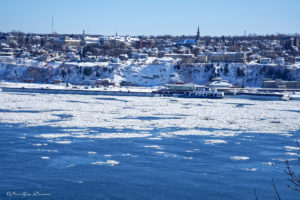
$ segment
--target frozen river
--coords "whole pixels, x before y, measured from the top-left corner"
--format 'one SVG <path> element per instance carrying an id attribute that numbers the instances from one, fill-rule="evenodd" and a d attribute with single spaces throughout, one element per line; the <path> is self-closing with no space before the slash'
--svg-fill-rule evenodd
<path id="1" fill-rule="evenodd" d="M 188 199 L 192 200 L 197 199 L 255 199 L 254 189 L 259 199 L 273 199 L 272 177 L 274 178 L 281 196 L 286 200 L 294 200 L 297 194 L 286 187 L 288 177 L 284 172 L 285 160 L 289 160 L 296 171 L 300 173 L 300 168 L 296 160 L 300 154 L 296 142 L 300 137 L 300 101 L 257 101 L 242 99 L 226 99 L 219 100 L 142 97 L 126 97 L 16 93 L 0 93 L 0 199 L 133 199 Z"/>

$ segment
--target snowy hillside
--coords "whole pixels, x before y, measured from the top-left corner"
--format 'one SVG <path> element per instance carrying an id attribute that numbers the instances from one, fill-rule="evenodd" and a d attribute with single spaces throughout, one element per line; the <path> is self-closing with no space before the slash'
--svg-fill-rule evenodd
<path id="1" fill-rule="evenodd" d="M 237 86 L 244 86 L 261 87 L 263 78 L 267 78 L 289 80 L 300 80 L 300 69 L 296 66 L 287 68 L 286 66 L 237 63 L 204 63 L 185 65 L 176 64 L 174 60 L 166 58 L 160 59 L 149 58 L 146 60 L 131 60 L 120 63 L 96 62 L 84 62 L 78 63 L 64 62 L 55 62 L 49 63 L 37 62 L 33 60 L 19 61 L 12 58 L 0 57 L 0 79 L 23 82 L 26 79 L 34 79 L 35 82 L 52 83 L 56 80 L 60 80 L 76 84 L 89 84 L 90 80 L 102 79 L 107 78 L 117 84 L 126 85 L 149 86 L 159 86 L 170 83 L 181 81 L 188 83 L 207 84 L 213 77 L 220 77 Z"/>

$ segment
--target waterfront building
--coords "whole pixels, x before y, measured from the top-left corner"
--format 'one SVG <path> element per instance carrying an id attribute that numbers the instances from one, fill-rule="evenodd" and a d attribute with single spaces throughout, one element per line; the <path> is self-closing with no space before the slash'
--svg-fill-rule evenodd
<path id="1" fill-rule="evenodd" d="M 273 80 L 268 79 L 264 79 L 263 82 L 263 88 L 279 88 L 296 89 L 300 89 L 300 81 L 284 81 L 279 79 Z"/>

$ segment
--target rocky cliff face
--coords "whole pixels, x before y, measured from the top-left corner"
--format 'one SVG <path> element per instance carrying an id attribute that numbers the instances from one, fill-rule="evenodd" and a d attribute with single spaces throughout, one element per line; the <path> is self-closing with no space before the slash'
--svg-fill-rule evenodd
<path id="1" fill-rule="evenodd" d="M 286 80 L 300 80 L 300 69 L 296 69 L 288 68 L 284 66 L 276 65 L 269 65 L 251 64 L 251 65 L 240 63 L 217 63 L 213 64 L 205 64 L 185 66 L 177 66 L 177 71 L 181 78 L 185 82 L 191 82 L 201 84 L 205 84 L 211 80 L 216 77 L 220 77 L 228 81 L 233 84 L 238 86 L 253 87 L 261 87 L 262 85 L 263 78 L 279 79 Z"/>
<path id="2" fill-rule="evenodd" d="M 87 63 L 65 63 L 55 67 L 49 66 L 38 66 L 0 63 L 0 79 L 23 82 L 26 79 L 34 79 L 35 82 L 50 83 L 57 79 L 76 84 L 88 84 L 90 80 L 108 78 L 119 84 L 145 86 L 159 86 L 168 83 L 172 83 L 180 81 L 187 83 L 206 84 L 215 77 L 220 77 L 237 86 L 261 87 L 263 78 L 267 78 L 289 80 L 300 80 L 300 68 L 293 69 L 277 65 L 269 65 L 234 63 L 225 63 L 180 65 L 163 64 L 159 65 L 150 64 L 144 65 L 113 65 L 106 63 L 95 64 Z"/>

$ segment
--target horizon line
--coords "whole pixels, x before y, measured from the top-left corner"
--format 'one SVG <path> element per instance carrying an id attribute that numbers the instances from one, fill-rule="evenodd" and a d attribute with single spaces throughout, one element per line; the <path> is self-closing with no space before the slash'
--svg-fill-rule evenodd
<path id="1" fill-rule="evenodd" d="M 279 32 L 275 33 L 262 34 L 256 33 L 250 33 L 246 35 L 240 34 L 239 36 L 238 34 L 234 35 L 206 35 L 200 36 L 200 38 L 209 37 L 248 37 L 267 36 L 278 36 L 282 35 L 291 36 L 299 36 L 300 34 L 300 33 L 277 33 Z M 0 33 L 21 33 L 28 34 L 47 35 L 82 35 L 82 33 L 59 33 L 55 31 L 53 33 L 49 33 L 43 32 L 45 33 L 37 32 L 25 32 L 18 30 L 13 30 L 6 32 L 4 31 L 0 31 Z M 152 34 L 148 35 L 142 34 L 135 34 L 137 35 L 131 34 L 118 34 L 118 36 L 129 36 L 134 37 L 134 36 L 138 37 L 142 36 L 143 37 L 158 37 L 162 36 L 181 37 L 187 37 L 194 36 L 197 34 L 192 35 L 188 35 L 184 34 L 180 35 L 166 34 Z M 90 35 L 109 36 L 113 36 L 116 34 L 109 34 L 89 33 L 85 33 L 85 35 Z"/>

